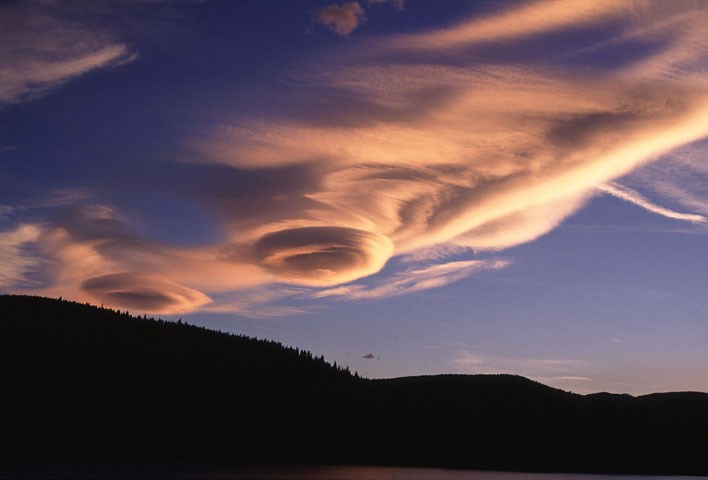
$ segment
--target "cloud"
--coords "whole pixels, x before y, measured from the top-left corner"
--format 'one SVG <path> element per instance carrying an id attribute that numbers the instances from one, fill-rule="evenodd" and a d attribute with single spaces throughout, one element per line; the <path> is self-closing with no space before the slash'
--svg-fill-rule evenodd
<path id="1" fill-rule="evenodd" d="M 0 27 L 4 39 L 0 48 L 0 105 L 18 103 L 36 98 L 47 93 L 74 78 L 96 70 L 129 63 L 137 58 L 137 53 L 102 30 L 69 20 L 51 7 L 42 8 L 33 2 L 10 4 L 0 7 Z"/>
<path id="2" fill-rule="evenodd" d="M 705 163 L 705 150 L 708 144 L 704 141 L 692 144 L 672 152 L 659 160 L 640 169 L 623 178 L 622 181 L 642 190 L 651 192 L 653 197 L 657 197 L 666 202 L 676 203 L 684 208 L 692 210 L 703 216 L 708 215 L 708 168 Z"/>
<path id="3" fill-rule="evenodd" d="M 504 260 L 492 260 L 488 261 L 476 260 L 450 262 L 428 266 L 412 268 L 397 273 L 374 286 L 354 285 L 333 288 L 319 291 L 314 294 L 315 298 L 330 297 L 335 297 L 351 299 L 381 298 L 409 294 L 415 292 L 441 287 L 460 280 L 475 272 L 486 270 L 496 270 L 508 266 L 509 262 Z"/>
<path id="4" fill-rule="evenodd" d="M 612 77 L 580 78 L 561 72 L 548 73 L 497 66 L 482 66 L 475 70 L 426 64 L 415 66 L 360 66 L 329 74 L 334 92 L 366 98 L 372 113 L 372 120 L 345 125 L 321 126 L 308 120 L 281 122 L 249 122 L 220 130 L 196 144 L 197 156 L 241 170 L 267 167 L 273 172 L 315 162 L 320 166 L 307 172 L 309 188 L 300 194 L 312 206 L 281 218 L 274 211 L 265 216 L 274 224 L 346 226 L 388 237 L 394 245 L 394 254 L 406 254 L 441 244 L 454 244 L 479 250 L 499 250 L 536 239 L 556 227 L 565 218 L 583 206 L 596 192 L 595 187 L 628 173 L 679 146 L 708 134 L 708 97 L 703 89 L 675 89 L 637 84 Z M 397 113 L 412 109 L 429 95 L 432 101 L 412 116 Z M 347 117 L 346 97 L 334 114 Z M 436 102 L 440 88 L 446 89 L 446 98 Z"/>
<path id="5" fill-rule="evenodd" d="M 24 248 L 34 243 L 38 240 L 40 233 L 40 226 L 31 224 L 22 224 L 12 230 L 0 232 L 0 288 L 5 289 L 13 285 L 32 286 L 32 282 L 28 279 L 27 275 L 40 267 L 40 260 Z"/>
<path id="6" fill-rule="evenodd" d="M 128 308 L 157 313 L 183 313 L 208 305 L 210 298 L 196 289 L 207 286 L 210 291 L 218 292 L 224 288 L 233 289 L 247 284 L 252 287 L 260 276 L 265 282 L 267 275 L 256 267 L 242 266 L 238 263 L 221 259 L 217 252 L 206 249 L 178 248 L 141 238 L 132 232 L 120 213 L 107 205 L 89 204 L 82 206 L 64 207 L 42 225 L 31 225 L 3 235 L 0 250 L 8 259 L 3 268 L 3 289 L 9 293 L 30 293 L 48 296 L 62 296 L 82 301 L 100 301 L 109 307 Z M 29 243 L 32 247 L 30 255 L 23 251 Z M 31 283 L 25 278 L 27 273 L 32 273 Z M 180 284 L 185 281 L 189 283 L 189 287 Z"/>
<path id="7" fill-rule="evenodd" d="M 251 318 L 268 318 L 301 315 L 309 311 L 292 303 L 293 299 L 301 298 L 305 292 L 291 287 L 277 287 L 244 289 L 236 292 L 229 292 L 212 295 L 213 302 L 203 307 L 201 311 L 213 313 L 235 314 Z M 283 305 L 282 301 L 289 302 Z"/>
<path id="8" fill-rule="evenodd" d="M 402 11 L 404 8 L 405 0 L 366 0 L 369 5 L 377 5 L 389 3 L 392 4 L 397 11 Z"/>
<path id="9" fill-rule="evenodd" d="M 92 196 L 90 189 L 84 188 L 66 188 L 52 191 L 35 199 L 27 204 L 25 208 L 40 208 L 55 207 L 75 204 L 87 201 Z"/>
<path id="10" fill-rule="evenodd" d="M 556 380 L 564 381 L 577 382 L 588 382 L 593 381 L 593 379 L 589 377 L 571 376 L 561 376 L 557 377 L 550 377 Z"/>
<path id="11" fill-rule="evenodd" d="M 575 28 L 605 28 L 610 24 L 633 30 L 640 24 L 649 32 L 665 18 L 665 9 L 647 3 L 639 16 L 623 2 L 536 2 L 514 7 L 438 31 L 409 35 L 398 45 L 398 37 L 380 39 L 385 51 L 388 39 L 396 45 L 396 51 L 411 54 L 402 61 L 363 52 L 347 61 L 300 78 L 308 86 L 292 93 L 312 100 L 313 108 L 270 119 L 245 118 L 223 126 L 192 143 L 196 157 L 243 171 L 266 169 L 273 174 L 306 166 L 295 181 L 307 187 L 297 192 L 285 189 L 284 203 L 301 205 L 297 211 L 260 206 L 264 223 L 255 228 L 235 220 L 233 228 L 243 240 L 279 230 L 329 226 L 351 228 L 391 240 L 393 256 L 434 256 L 443 266 L 445 251 L 497 252 L 536 239 L 550 231 L 596 196 L 600 187 L 708 134 L 708 87 L 660 76 L 654 81 L 630 76 L 625 68 L 585 70 L 582 76 L 560 66 L 550 67 L 544 62 L 500 63 L 477 62 L 457 67 L 449 57 L 442 61 L 415 53 L 424 48 L 454 49 L 485 41 L 535 36 Z M 411 270 L 387 278 L 388 285 L 347 285 L 316 292 L 315 297 L 361 298 L 409 293 L 425 285 L 454 281 L 455 275 Z M 353 275 L 333 278 L 333 285 L 357 279 Z M 630 36 L 615 44 L 621 49 Z"/>
<path id="12" fill-rule="evenodd" d="M 361 358 L 364 359 L 372 359 L 376 358 L 374 354 L 370 353 L 364 355 L 362 355 Z"/>
<path id="13" fill-rule="evenodd" d="M 670 198 L 685 206 L 696 210 L 704 214 L 708 214 L 708 195 L 705 191 L 705 187 L 700 186 L 692 191 L 687 188 L 687 183 L 681 183 L 679 179 L 669 177 L 658 181 L 653 185 L 654 189 L 663 196 Z"/>
<path id="14" fill-rule="evenodd" d="M 612 182 L 604 185 L 598 186 L 599 189 L 611 195 L 634 204 L 651 212 L 668 218 L 696 223 L 704 224 L 708 223 L 708 219 L 702 215 L 682 213 L 657 205 L 635 191 L 619 184 L 615 182 Z"/>
<path id="15" fill-rule="evenodd" d="M 474 253 L 472 248 L 453 244 L 447 244 L 443 243 L 420 249 L 410 254 L 401 257 L 401 260 L 406 263 L 415 264 L 439 262 L 445 261 L 451 257 L 458 256 L 468 256 Z"/>
<path id="16" fill-rule="evenodd" d="M 281 303 L 318 298 L 365 299 L 407 294 L 447 285 L 475 272 L 504 268 L 508 261 L 494 258 L 498 252 L 537 239 L 557 227 L 604 189 L 655 212 L 687 220 L 700 218 L 665 208 L 614 182 L 651 170 L 666 183 L 651 183 L 680 202 L 699 204 L 705 183 L 702 156 L 697 155 L 688 169 L 672 154 L 708 136 L 708 93 L 703 46 L 708 34 L 696 26 L 708 11 L 705 3 L 588 1 L 568 2 L 555 0 L 506 5 L 483 16 L 432 31 L 379 37 L 368 43 L 347 46 L 346 54 L 320 57 L 294 73 L 250 115 L 215 112 L 216 120 L 185 141 L 180 164 L 164 166 L 154 184 L 186 173 L 180 200 L 196 204 L 205 217 L 216 219 L 218 234 L 189 248 L 137 235 L 136 220 L 113 206 L 95 204 L 73 209 L 57 201 L 58 214 L 42 225 L 35 244 L 48 265 L 42 272 L 49 286 L 42 293 L 69 292 L 83 298 L 98 295 L 115 304 L 148 304 L 172 311 L 183 308 L 247 312 L 271 306 L 273 312 L 289 310 Z M 320 9 L 318 20 L 340 34 L 349 34 L 363 20 L 363 7 L 356 2 Z M 69 31 L 58 58 L 64 62 L 123 44 L 84 27 L 76 31 L 94 40 L 79 49 Z M 607 40 L 582 49 L 554 40 L 551 56 L 544 35 L 553 32 L 560 39 L 578 29 Z M 687 178 L 673 173 L 689 170 L 697 175 L 696 186 L 682 196 L 668 178 Z M 578 67 L 578 62 L 603 49 L 616 63 Z M 477 46 L 494 42 L 495 61 Z M 19 206 L 6 205 L 1 213 L 10 217 Z M 517 41 L 522 39 L 528 47 L 520 56 Z M 10 96 L 19 99 L 34 93 L 26 90 Z M 34 46 L 18 62 L 34 58 Z M 264 296 L 262 292 L 282 288 L 288 291 Z M 125 295 L 110 293 L 115 283 Z M 204 293 L 186 295 L 179 288 Z"/>
<path id="17" fill-rule="evenodd" d="M 561 375 L 575 370 L 583 366 L 582 362 L 574 359 L 525 358 L 515 358 L 481 354 L 465 350 L 458 352 L 458 357 L 453 360 L 453 364 L 467 372 L 481 373 L 518 374 L 535 378 L 544 374 L 547 379 L 549 374 L 555 374 L 553 378 L 563 378 L 568 379 L 569 375 Z"/>
<path id="18" fill-rule="evenodd" d="M 210 298 L 198 291 L 184 287 L 154 275 L 136 272 L 124 272 L 95 277 L 88 279 L 81 284 L 81 288 L 98 300 L 102 302 L 124 306 L 138 311 L 170 314 L 182 313 L 191 311 L 210 302 Z"/>
<path id="19" fill-rule="evenodd" d="M 657 8 L 664 17 L 653 23 L 652 28 L 638 28 L 627 33 L 634 34 L 633 41 L 642 41 L 653 45 L 658 49 L 655 54 L 637 60 L 624 69 L 623 74 L 637 78 L 660 78 L 668 80 L 679 79 L 684 82 L 694 82 L 706 85 L 705 66 L 708 59 L 708 35 L 705 31 L 705 24 L 708 19 L 708 12 L 700 2 L 694 3 L 687 2 L 680 4 L 686 8 L 677 9 L 668 4 L 657 3 Z"/>
<path id="20" fill-rule="evenodd" d="M 279 279 L 299 284 L 314 286 L 325 286 L 342 283 L 375 273 L 380 270 L 391 255 L 392 245 L 388 238 L 369 232 L 345 227 L 303 227 L 277 231 L 266 234 L 257 241 L 254 248 L 258 262 L 277 275 Z"/>
<path id="21" fill-rule="evenodd" d="M 450 50 L 488 42 L 522 38 L 575 27 L 587 27 L 598 22 L 611 20 L 622 14 L 630 12 L 633 7 L 632 2 L 623 2 L 612 0 L 544 0 L 509 6 L 499 12 L 495 12 L 481 18 L 472 18 L 452 26 L 423 33 L 395 36 L 387 42 L 388 46 L 410 49 L 427 49 Z"/>
<path id="22" fill-rule="evenodd" d="M 337 4 L 331 4 L 324 7 L 317 12 L 316 21 L 329 28 L 334 32 L 341 36 L 347 36 L 361 24 L 366 19 L 364 10 L 357 0 L 352 2 Z"/>
<path id="23" fill-rule="evenodd" d="M 51 208 L 69 205 L 73 205 L 83 201 L 87 201 L 91 197 L 91 193 L 89 189 L 81 188 L 69 188 L 51 191 L 47 193 L 27 199 L 23 202 L 12 205 L 0 205 L 0 217 L 24 211 L 30 211 L 36 209 Z"/>

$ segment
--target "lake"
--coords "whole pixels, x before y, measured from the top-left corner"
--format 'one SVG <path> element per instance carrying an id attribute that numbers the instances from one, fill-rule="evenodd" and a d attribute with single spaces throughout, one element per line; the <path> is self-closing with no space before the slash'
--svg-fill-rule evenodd
<path id="1" fill-rule="evenodd" d="M 214 471 L 197 473 L 195 478 L 221 479 L 270 480 L 609 480 L 651 480 L 701 478 L 705 477 L 618 475 L 617 476 L 561 473 L 526 473 L 439 469 L 359 466 L 308 466 L 288 467 L 254 467 L 231 469 L 222 472 Z"/>
<path id="2" fill-rule="evenodd" d="M 0 465 L 0 479 L 22 478 L 29 479 L 141 479 L 160 478 L 180 480 L 227 480 L 231 479 L 240 480 L 657 480 L 701 478 L 707 477 L 573 474 L 567 473 L 525 473 L 419 468 L 380 467 L 370 466 L 263 466 L 241 467 L 215 466 L 208 467 L 195 465 L 189 466 L 141 464 L 60 464 L 36 465 L 4 469 Z"/>

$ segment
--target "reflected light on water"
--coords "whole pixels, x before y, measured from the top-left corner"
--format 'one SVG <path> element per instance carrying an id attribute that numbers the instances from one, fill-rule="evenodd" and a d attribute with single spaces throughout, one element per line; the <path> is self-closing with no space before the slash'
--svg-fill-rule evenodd
<path id="1" fill-rule="evenodd" d="M 302 466 L 256 467 L 243 467 L 222 472 L 213 472 L 213 476 L 201 476 L 200 478 L 255 480 L 408 480 L 608 480 L 608 475 L 599 475 L 564 473 L 530 473 L 420 468 L 383 467 L 379 466 Z M 640 476 L 614 475 L 610 477 L 619 480 L 664 480 L 686 478 L 673 476 Z"/>

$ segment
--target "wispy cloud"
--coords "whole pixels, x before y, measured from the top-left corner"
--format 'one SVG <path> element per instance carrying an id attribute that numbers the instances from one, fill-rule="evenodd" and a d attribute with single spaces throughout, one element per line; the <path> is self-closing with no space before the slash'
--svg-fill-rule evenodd
<path id="1" fill-rule="evenodd" d="M 359 26 L 366 18 L 364 9 L 358 1 L 347 2 L 349 3 L 335 4 L 331 4 L 324 7 L 317 12 L 316 21 L 329 28 L 334 32 L 341 36 L 347 36 Z"/>
<path id="2" fill-rule="evenodd" d="M 460 280 L 475 272 L 500 269 L 508 266 L 509 262 L 505 260 L 469 260 L 451 262 L 416 268 L 411 268 L 395 274 L 391 277 L 386 279 L 378 286 L 352 285 L 318 291 L 312 296 L 316 298 L 329 297 L 337 297 L 349 299 L 355 299 L 378 298 L 409 294 L 415 292 L 441 287 Z"/>
<path id="3" fill-rule="evenodd" d="M 707 145 L 705 141 L 686 146 L 663 157 L 658 161 L 644 167 L 623 178 L 623 182 L 651 192 L 652 196 L 694 211 L 703 216 L 708 215 L 708 167 L 705 162 Z"/>
<path id="4" fill-rule="evenodd" d="M 404 10 L 405 0 L 366 0 L 369 5 L 373 5 L 384 4 L 388 3 L 393 5 L 396 9 L 396 10 L 400 11 Z"/>
<path id="5" fill-rule="evenodd" d="M 202 308 L 204 312 L 234 314 L 251 318 L 267 318 L 293 316 L 309 312 L 305 309 L 292 304 L 284 304 L 279 302 L 287 302 L 305 296 L 306 292 L 301 289 L 295 289 L 280 286 L 263 289 L 245 289 L 235 293 L 229 292 L 221 293 L 213 297 L 214 302 Z"/>
<path id="6" fill-rule="evenodd" d="M 74 78 L 99 69 L 121 65 L 136 60 L 137 53 L 105 32 L 95 27 L 71 21 L 49 7 L 30 2 L 6 5 L 0 7 L 0 28 L 3 32 L 3 41 L 0 47 L 0 105 L 16 103 L 33 99 L 45 94 Z"/>
<path id="7" fill-rule="evenodd" d="M 528 37 L 574 27 L 586 27 L 598 22 L 610 20 L 629 11 L 632 7 L 631 2 L 621 2 L 613 0 L 544 0 L 524 3 L 520 6 L 507 4 L 501 12 L 495 12 L 481 18 L 472 18 L 452 26 L 427 32 L 394 37 L 386 43 L 390 46 L 405 48 L 449 50 L 487 42 Z"/>
<path id="8" fill-rule="evenodd" d="M 703 224 L 708 224 L 708 219 L 702 215 L 696 214 L 680 213 L 664 207 L 657 205 L 646 198 L 639 193 L 629 188 L 614 182 L 599 186 L 597 188 L 611 195 L 634 204 L 651 212 L 668 218 Z"/>
<path id="9" fill-rule="evenodd" d="M 38 240 L 40 234 L 40 230 L 39 226 L 30 224 L 22 224 L 12 230 L 0 232 L 0 289 L 6 289 L 11 286 L 15 286 L 31 287 L 32 285 L 27 275 L 38 268 L 40 264 L 39 258 L 25 250 L 25 247 L 34 243 Z"/>
<path id="10" fill-rule="evenodd" d="M 518 358 L 506 357 L 482 354 L 470 351 L 463 350 L 458 352 L 458 357 L 453 360 L 453 364 L 459 368 L 476 373 L 496 373 L 519 374 L 532 377 L 540 375 L 557 374 L 563 374 L 572 371 L 583 364 L 579 360 L 573 359 L 529 358 Z"/>

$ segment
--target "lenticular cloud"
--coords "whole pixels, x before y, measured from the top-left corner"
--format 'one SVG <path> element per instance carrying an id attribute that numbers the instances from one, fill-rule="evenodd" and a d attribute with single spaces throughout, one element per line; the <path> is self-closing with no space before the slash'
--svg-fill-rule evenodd
<path id="1" fill-rule="evenodd" d="M 391 242 L 385 237 L 361 230 L 339 227 L 304 227 L 273 232 L 265 235 L 256 242 L 254 249 L 259 263 L 275 273 L 281 280 L 315 286 L 325 286 L 354 280 L 364 275 L 375 273 L 383 267 L 391 252 Z"/>
<path id="2" fill-rule="evenodd" d="M 286 119 L 242 118 L 211 132 L 192 144 L 201 158 L 238 169 L 276 172 L 301 166 L 309 188 L 292 197 L 308 207 L 278 215 L 276 204 L 259 206 L 268 220 L 252 230 L 264 238 L 278 238 L 285 225 L 299 237 L 293 260 L 301 258 L 298 268 L 281 266 L 278 254 L 258 257 L 260 262 L 289 282 L 327 286 L 369 275 L 394 255 L 414 255 L 418 251 L 444 245 L 466 246 L 476 251 L 498 251 L 536 239 L 551 230 L 598 193 L 597 188 L 708 134 L 708 84 L 690 75 L 684 80 L 665 77 L 666 67 L 676 68 L 677 59 L 697 52 L 696 42 L 706 46 L 706 34 L 698 39 L 689 10 L 704 19 L 707 9 L 686 2 L 668 13 L 666 6 L 649 3 L 631 8 L 620 2 L 580 2 L 576 7 L 565 2 L 538 2 L 432 32 L 380 39 L 375 53 L 358 52 L 348 64 L 324 67 L 301 78 L 308 84 L 292 95 L 333 98 L 313 116 L 309 111 L 290 111 Z M 640 59 L 631 59 L 616 68 L 585 70 L 553 65 L 541 50 L 536 58 L 496 63 L 468 60 L 480 46 L 502 40 L 513 42 L 579 27 L 601 29 L 609 22 L 625 22 L 627 31 L 608 42 L 591 46 L 588 51 L 619 47 L 630 39 L 657 44 Z M 332 229 L 354 229 L 380 239 L 366 249 L 375 261 L 342 262 L 337 249 L 354 259 L 347 245 L 331 246 L 317 236 Z M 662 26 L 666 15 L 686 26 L 690 39 L 679 34 L 668 38 Z M 422 51 L 432 49 L 456 53 L 439 64 Z M 232 218 L 236 235 L 245 236 L 237 218 Z M 583 51 L 567 51 L 566 57 L 583 57 Z M 309 252 L 305 244 L 322 245 L 321 250 Z"/>
<path id="3" fill-rule="evenodd" d="M 140 273 L 125 272 L 105 275 L 88 279 L 81 284 L 82 289 L 101 301 L 113 305 L 120 305 L 140 311 L 170 313 L 181 313 L 191 311 L 209 302 L 209 298 L 200 292 L 176 284 L 168 280 L 152 275 Z"/>

